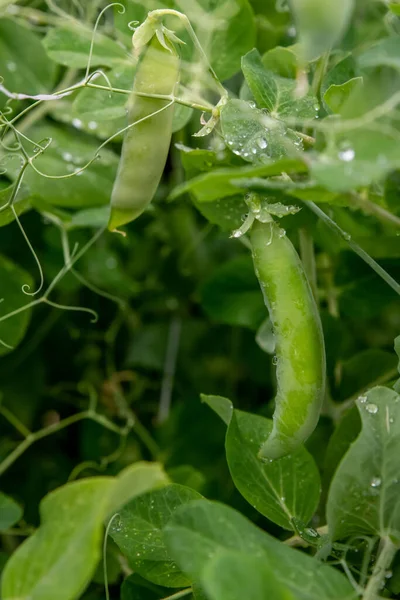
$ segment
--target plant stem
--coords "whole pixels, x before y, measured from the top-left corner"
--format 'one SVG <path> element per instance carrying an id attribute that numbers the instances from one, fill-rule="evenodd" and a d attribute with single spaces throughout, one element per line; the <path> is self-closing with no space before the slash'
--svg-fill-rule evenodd
<path id="1" fill-rule="evenodd" d="M 119 435 L 124 435 L 126 432 L 104 416 L 91 411 L 83 411 L 67 418 L 53 425 L 46 427 L 28 435 L 0 464 L 0 476 L 35 442 L 61 430 L 73 424 L 86 419 L 90 419 L 96 422 L 100 425 Z"/>
<path id="2" fill-rule="evenodd" d="M 381 590 L 385 581 L 386 573 L 392 562 L 398 549 L 398 547 L 393 543 L 389 537 L 382 538 L 382 547 L 377 561 L 374 567 L 373 571 L 363 595 L 363 600 L 377 600 L 379 597 L 379 593 Z"/>
<path id="3" fill-rule="evenodd" d="M 182 590 L 172 595 L 162 599 L 163 600 L 177 600 L 192 593 L 192 588 L 189 588 Z"/>
<path id="4" fill-rule="evenodd" d="M 303 200 L 304 204 L 309 207 L 311 211 L 324 221 L 327 226 L 343 238 L 356 254 L 374 270 L 396 293 L 400 295 L 400 284 L 386 271 L 366 252 L 356 243 L 352 240 L 350 235 L 347 233 L 322 210 L 314 203 L 310 201 Z"/>
<path id="5" fill-rule="evenodd" d="M 400 228 L 400 217 L 388 211 L 381 206 L 371 201 L 364 197 L 360 194 L 351 194 L 350 197 L 354 206 L 362 210 L 369 215 L 373 215 L 380 220 L 393 226 L 393 225 Z"/>

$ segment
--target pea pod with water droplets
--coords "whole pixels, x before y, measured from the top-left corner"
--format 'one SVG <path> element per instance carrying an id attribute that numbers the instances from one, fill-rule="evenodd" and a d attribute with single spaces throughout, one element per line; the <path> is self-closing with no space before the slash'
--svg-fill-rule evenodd
<path id="1" fill-rule="evenodd" d="M 288 454 L 304 442 L 313 431 L 318 421 L 325 388 L 325 355 L 323 334 L 318 310 L 314 298 L 299 257 L 291 242 L 276 223 L 272 220 L 268 223 L 254 222 L 250 234 L 254 267 L 268 308 L 274 331 L 276 346 L 277 393 L 272 432 L 260 450 L 260 457 L 266 459 L 276 459 Z"/>
<path id="2" fill-rule="evenodd" d="M 165 99 L 141 96 L 137 94 L 172 95 L 179 80 L 180 59 L 172 44 L 164 38 L 161 44 L 158 35 L 154 35 L 142 51 L 136 71 L 133 90 L 128 103 L 128 121 L 131 126 L 125 133 L 119 166 L 111 197 L 111 210 L 108 228 L 113 230 L 136 219 L 146 208 L 154 197 L 165 166 L 171 141 L 174 106 L 172 102 Z"/>

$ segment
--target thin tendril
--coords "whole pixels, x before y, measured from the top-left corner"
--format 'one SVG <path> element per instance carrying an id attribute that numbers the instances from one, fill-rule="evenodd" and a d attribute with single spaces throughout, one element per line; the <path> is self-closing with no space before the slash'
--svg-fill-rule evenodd
<path id="1" fill-rule="evenodd" d="M 107 562 L 107 558 L 106 554 L 107 548 L 107 542 L 110 529 L 112 524 L 116 517 L 120 517 L 119 513 L 115 513 L 110 519 L 107 525 L 105 532 L 104 540 L 103 545 L 103 562 L 104 580 L 105 592 L 106 600 L 110 600 L 108 585 Z"/>
<path id="2" fill-rule="evenodd" d="M 80 312 L 84 312 L 92 315 L 91 323 L 97 323 L 99 317 L 97 312 L 92 309 L 84 307 L 78 306 L 74 306 L 64 305 L 51 301 L 47 297 L 43 297 L 41 301 L 55 308 L 58 308 L 62 310 Z"/>
<path id="3" fill-rule="evenodd" d="M 34 249 L 25 231 L 17 214 L 13 204 L 12 203 L 10 207 L 13 213 L 16 222 L 26 242 L 37 265 L 39 273 L 40 281 L 38 289 L 34 292 L 30 292 L 31 286 L 28 284 L 23 284 L 22 289 L 23 293 L 29 296 L 33 296 L 39 293 L 42 289 L 44 285 L 44 275 L 42 267 L 39 258 Z"/>
<path id="4" fill-rule="evenodd" d="M 103 15 L 108 9 L 114 7 L 112 6 L 117 6 L 121 9 L 120 12 L 122 15 L 125 11 L 125 7 L 119 2 L 115 2 L 108 5 L 100 12 L 96 20 L 92 34 L 88 60 L 85 76 L 85 81 L 89 76 L 89 72 L 90 70 L 93 53 L 95 37 L 100 21 Z"/>

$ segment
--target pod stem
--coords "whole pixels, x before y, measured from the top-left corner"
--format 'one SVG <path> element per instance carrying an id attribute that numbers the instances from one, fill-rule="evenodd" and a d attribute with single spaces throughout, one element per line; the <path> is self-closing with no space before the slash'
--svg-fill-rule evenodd
<path id="1" fill-rule="evenodd" d="M 210 63 L 208 58 L 188 18 L 185 14 L 173 9 L 157 9 L 159 10 L 150 11 L 148 17 L 155 17 L 157 18 L 168 15 L 177 17 L 182 21 L 193 43 L 203 60 L 216 84 L 220 92 L 222 97 L 227 97 L 227 92 L 218 77 Z"/>

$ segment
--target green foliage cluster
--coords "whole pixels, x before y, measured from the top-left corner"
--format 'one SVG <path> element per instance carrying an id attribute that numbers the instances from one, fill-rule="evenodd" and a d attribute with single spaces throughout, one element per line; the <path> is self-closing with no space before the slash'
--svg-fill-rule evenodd
<path id="1" fill-rule="evenodd" d="M 0 596 L 2 600 L 178 600 L 350 600 L 400 597 L 400 131 L 400 3 L 396 0 L 125 0 L 108 5 L 102 0 L 0 0 Z M 298 251 L 321 313 L 326 349 L 328 385 L 319 424 L 304 446 L 277 461 L 261 462 L 257 453 L 271 430 L 276 384 L 273 332 L 249 252 L 247 194 L 256 192 Z M 132 29 L 158 9 L 184 12 L 192 26 L 165 12 L 162 23 L 181 40 L 182 76 L 174 96 L 173 141 L 163 178 L 152 205 L 120 234 L 105 231 L 126 121 L 126 106 L 138 59 L 131 46 Z"/>

